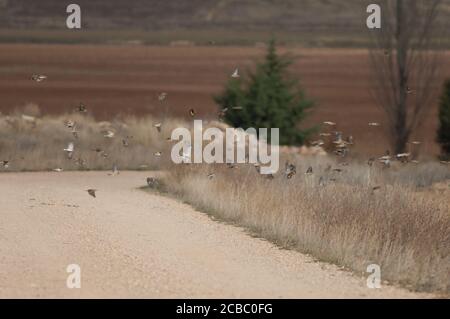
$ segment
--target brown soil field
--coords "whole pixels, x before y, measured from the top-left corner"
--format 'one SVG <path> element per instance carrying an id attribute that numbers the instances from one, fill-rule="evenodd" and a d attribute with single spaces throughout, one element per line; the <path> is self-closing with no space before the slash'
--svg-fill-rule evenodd
<path id="1" fill-rule="evenodd" d="M 109 119 L 122 114 L 139 115 L 145 113 L 160 114 L 164 110 L 157 98 L 160 92 L 168 92 L 167 104 L 170 116 L 188 117 L 188 109 L 195 108 L 198 118 L 210 119 L 215 117 L 218 109 L 211 96 L 220 92 L 233 70 L 238 66 L 243 74 L 265 55 L 264 48 L 250 47 L 206 47 L 188 46 L 184 47 L 97 45 L 56 45 L 0 44 L 0 112 L 7 113 L 28 103 L 36 103 L 45 113 L 64 113 L 72 110 L 82 101 L 97 119 Z M 316 101 L 317 106 L 305 125 L 309 126 L 316 125 L 326 120 L 337 122 L 339 130 L 354 136 L 356 152 L 375 155 L 386 150 L 388 145 L 383 129 L 369 129 L 367 122 L 378 121 L 385 124 L 385 118 L 373 99 L 371 91 L 372 82 L 367 49 L 310 49 L 293 47 L 280 49 L 280 53 L 288 52 L 296 59 L 291 71 L 299 78 L 308 95 Z M 423 141 L 420 152 L 424 155 L 436 155 L 439 149 L 434 141 L 437 124 L 437 102 L 434 98 L 428 118 L 418 131 L 413 133 L 413 138 Z M 30 80 L 31 75 L 36 73 L 47 75 L 49 80 L 39 83 Z M 450 53 L 445 56 L 446 63 L 443 68 L 443 74 L 450 77 Z M 439 90 L 442 83 L 440 79 L 434 86 Z"/>

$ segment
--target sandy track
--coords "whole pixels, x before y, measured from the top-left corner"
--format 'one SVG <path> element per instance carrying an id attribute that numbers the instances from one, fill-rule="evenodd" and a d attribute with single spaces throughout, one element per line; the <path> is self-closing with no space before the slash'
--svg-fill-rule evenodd
<path id="1" fill-rule="evenodd" d="M 0 297 L 76 298 L 81 297 L 128 297 L 233 298 L 237 297 L 274 298 L 347 297 L 406 298 L 423 296 L 400 289 L 384 286 L 379 290 L 365 288 L 365 279 L 340 270 L 334 266 L 315 262 L 309 257 L 293 251 L 281 250 L 267 241 L 249 236 L 243 229 L 214 221 L 207 216 L 178 201 L 139 190 L 149 173 L 139 172 L 123 172 L 118 176 L 112 177 L 103 172 L 69 172 L 65 173 L 18 173 L 0 174 Z M 73 263 L 81 265 L 81 289 L 68 289 L 66 267 Z M 98 188 L 98 196 L 95 200 L 84 191 L 89 188 Z"/>

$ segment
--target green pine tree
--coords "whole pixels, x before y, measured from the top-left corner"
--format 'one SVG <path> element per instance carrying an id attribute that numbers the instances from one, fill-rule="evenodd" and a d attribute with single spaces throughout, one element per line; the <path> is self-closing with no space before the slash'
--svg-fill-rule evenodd
<path id="1" fill-rule="evenodd" d="M 249 80 L 244 82 L 239 78 L 234 78 L 229 81 L 222 95 L 214 97 L 221 109 L 228 108 L 223 120 L 234 127 L 239 127 L 246 129 L 250 127 L 259 128 L 268 128 L 270 134 L 270 128 L 280 128 L 280 145 L 302 145 L 314 129 L 302 129 L 298 126 L 306 117 L 314 104 L 311 100 L 307 99 L 297 80 L 290 77 L 287 71 L 292 62 L 288 57 L 281 57 L 277 54 L 275 40 L 270 40 L 267 53 L 264 62 L 257 64 L 255 72 L 249 74 Z M 237 106 L 243 109 L 232 109 Z"/>
<path id="2" fill-rule="evenodd" d="M 438 131 L 438 137 L 437 142 L 441 145 L 442 153 L 442 157 L 447 160 L 450 159 L 450 79 L 445 82 L 444 89 L 440 102 L 439 115 L 439 121 L 440 123 Z"/>

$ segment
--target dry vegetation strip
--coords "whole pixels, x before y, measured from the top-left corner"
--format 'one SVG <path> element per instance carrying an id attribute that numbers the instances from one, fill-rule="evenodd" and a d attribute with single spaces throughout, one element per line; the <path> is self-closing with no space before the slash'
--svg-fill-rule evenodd
<path id="1" fill-rule="evenodd" d="M 172 120 L 166 121 L 159 133 L 154 125 L 159 123 L 162 119 L 149 116 L 137 117 L 130 116 L 124 119 L 117 119 L 110 121 L 97 122 L 91 116 L 82 114 L 76 112 L 59 116 L 40 116 L 39 108 L 29 104 L 24 110 L 17 110 L 14 115 L 0 117 L 0 161 L 8 161 L 7 169 L 0 167 L 0 170 L 11 171 L 22 171 L 53 170 L 59 168 L 66 170 L 110 170 L 115 164 L 120 169 L 160 169 L 167 160 L 170 148 L 170 144 L 166 140 L 173 128 L 183 125 L 180 121 Z M 70 159 L 64 150 L 70 142 L 74 144 L 74 151 Z M 112 138 L 104 137 L 108 131 L 115 133 Z M 66 126 L 69 121 L 74 123 L 73 129 Z M 162 156 L 154 156 L 158 152 L 162 152 Z"/>
<path id="2" fill-rule="evenodd" d="M 169 191 L 178 195 L 188 202 L 215 216 L 247 227 L 260 236 L 271 240 L 282 246 L 298 249 L 322 260 L 345 266 L 358 272 L 365 272 L 368 265 L 373 263 L 381 265 L 382 279 L 416 290 L 449 293 L 450 286 L 450 188 L 437 194 L 426 186 L 439 179 L 450 178 L 450 170 L 432 163 L 416 168 L 403 168 L 395 172 L 386 172 L 376 168 L 369 169 L 357 163 L 339 176 L 333 176 L 323 173 L 326 165 L 321 161 L 312 163 L 316 173 L 310 177 L 299 173 L 291 181 L 280 175 L 271 180 L 258 175 L 252 167 L 240 167 L 236 169 L 203 167 L 186 165 L 172 169 L 164 182 Z M 381 190 L 372 191 L 374 181 L 381 183 Z M 323 186 L 318 185 L 319 175 L 327 180 Z M 216 175 L 211 179 L 207 177 L 213 170 Z M 303 163 L 302 170 L 308 167 Z"/>

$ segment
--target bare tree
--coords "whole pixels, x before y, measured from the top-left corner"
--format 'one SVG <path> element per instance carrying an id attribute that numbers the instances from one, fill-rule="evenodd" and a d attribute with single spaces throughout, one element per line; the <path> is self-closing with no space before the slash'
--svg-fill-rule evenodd
<path id="1" fill-rule="evenodd" d="M 374 46 L 370 51 L 371 63 L 375 81 L 374 94 L 378 103 L 387 115 L 387 121 L 388 131 L 392 146 L 396 153 L 404 152 L 411 134 L 424 120 L 430 107 L 430 99 L 433 95 L 433 83 L 437 76 L 440 57 L 439 50 L 436 50 L 436 44 L 440 41 L 438 11 L 441 0 L 382 0 L 380 4 L 382 9 L 382 28 L 373 31 Z"/>

